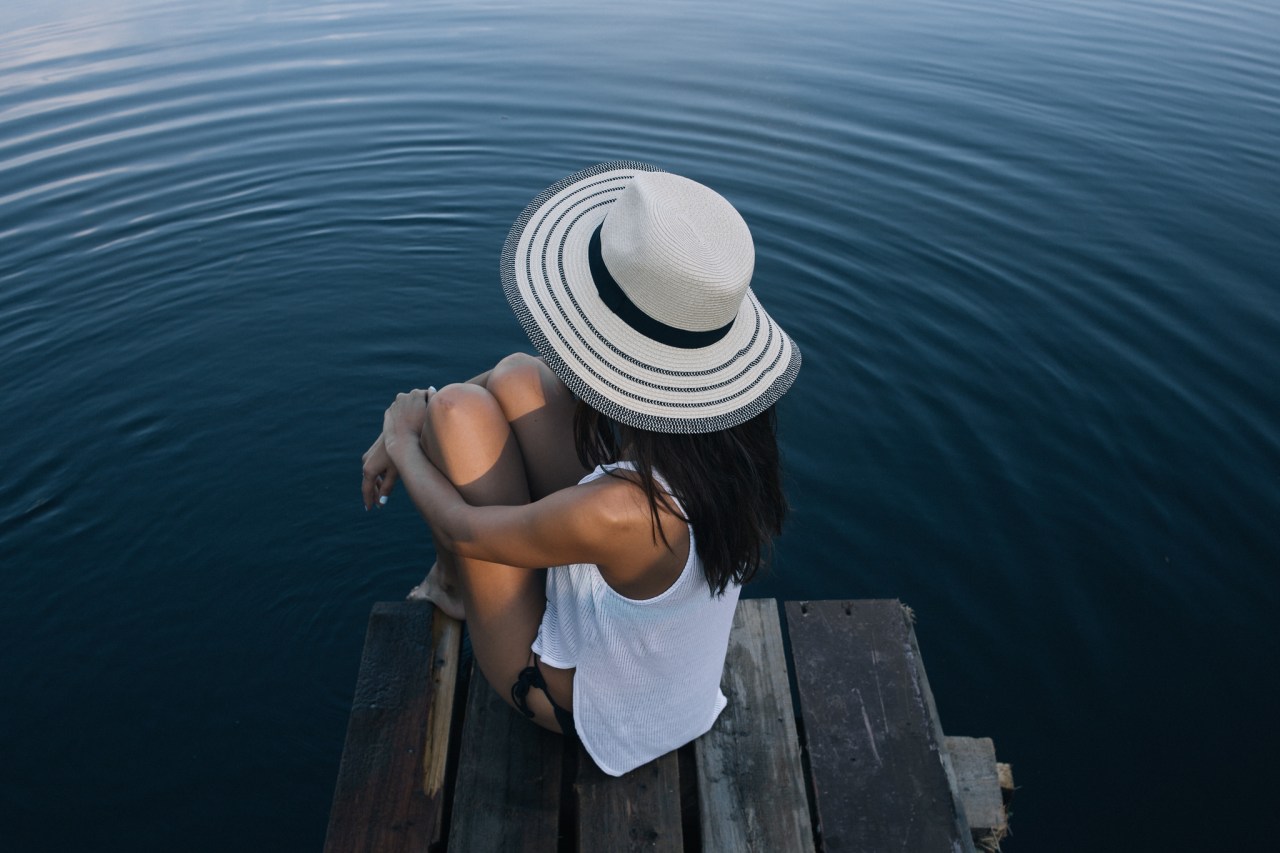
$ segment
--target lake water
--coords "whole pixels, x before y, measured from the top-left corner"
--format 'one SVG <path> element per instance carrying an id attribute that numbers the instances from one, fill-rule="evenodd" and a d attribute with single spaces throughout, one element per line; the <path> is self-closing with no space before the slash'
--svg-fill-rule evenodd
<path id="1" fill-rule="evenodd" d="M 946 731 L 991 736 L 1019 782 L 1009 850 L 1258 848 L 1272 839 L 1280 601 L 1280 11 L 1265 0 L 868 0 L 864 2 L 317 3 L 45 0 L 0 8 L 0 626 L 1 823 L 4 850 L 316 850 L 322 840 L 370 605 L 402 596 L 429 564 L 425 529 L 401 493 L 383 513 L 363 513 L 358 463 L 395 391 L 466 377 L 526 343 L 499 290 L 498 255 L 509 224 L 545 185 L 604 159 L 639 159 L 708 183 L 738 205 L 756 235 L 756 293 L 805 349 L 804 371 L 780 410 L 794 515 L 770 576 L 749 594 L 785 598 L 898 597 L 910 603 Z"/>

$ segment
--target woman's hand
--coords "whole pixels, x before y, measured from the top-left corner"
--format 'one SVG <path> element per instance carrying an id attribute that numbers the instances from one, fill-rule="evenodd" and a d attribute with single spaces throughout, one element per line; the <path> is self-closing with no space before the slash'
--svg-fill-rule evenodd
<path id="1" fill-rule="evenodd" d="M 362 495 L 366 511 L 372 507 L 384 505 L 398 478 L 398 472 L 387 451 L 383 435 L 382 434 L 362 456 Z"/>
<path id="2" fill-rule="evenodd" d="M 436 390 L 432 387 L 424 391 L 416 390 L 400 395 L 384 415 L 384 430 L 362 457 L 362 495 L 366 511 L 373 506 L 381 506 L 385 504 L 399 477 L 398 469 L 392 458 L 388 444 L 389 437 L 393 444 L 397 439 L 403 441 L 411 435 L 412 441 L 417 442 L 425 422 L 426 409 L 425 402 Z"/>
<path id="3" fill-rule="evenodd" d="M 382 437 L 388 456 L 393 463 L 398 452 L 402 452 L 410 445 L 418 448 L 426 417 L 426 403 L 435 392 L 435 388 L 431 387 L 425 390 L 416 389 L 406 393 L 397 394 L 396 401 L 385 411 Z"/>

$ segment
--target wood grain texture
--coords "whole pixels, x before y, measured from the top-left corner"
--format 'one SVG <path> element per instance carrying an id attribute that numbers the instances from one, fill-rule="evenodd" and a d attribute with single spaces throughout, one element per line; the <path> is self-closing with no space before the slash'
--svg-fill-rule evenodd
<path id="1" fill-rule="evenodd" d="M 489 853 L 504 851 L 556 851 L 558 844 L 559 815 L 563 753 L 563 737 L 541 728 L 517 713 L 491 687 L 477 668 L 471 675 L 451 817 L 449 849 L 455 851 L 483 851 Z"/>
<path id="2" fill-rule="evenodd" d="M 703 851 L 793 851 L 814 850 L 813 837 L 777 605 L 773 599 L 739 601 L 735 616 L 721 684 L 729 703 L 710 731 L 695 743 L 700 817 Z"/>
<path id="3" fill-rule="evenodd" d="M 1011 765 L 1007 763 L 997 762 L 997 774 L 1003 798 L 1007 801 L 1013 795 L 1015 788 Z"/>
<path id="4" fill-rule="evenodd" d="M 786 613 L 823 848 L 831 853 L 868 850 L 973 851 L 973 844 L 944 767 L 940 732 L 912 631 L 897 600 L 856 601 L 788 602 Z"/>
<path id="5" fill-rule="evenodd" d="M 616 851 L 658 851 L 662 853 L 678 853 L 683 850 L 680 803 L 680 782 L 677 753 L 673 751 L 618 778 L 607 776 L 597 767 L 583 748 L 579 746 L 577 779 L 575 783 L 578 805 L 578 848 L 581 853 L 612 853 Z"/>
<path id="6" fill-rule="evenodd" d="M 427 796 L 421 784 L 426 735 L 423 725 L 433 693 L 430 648 L 433 607 L 429 602 L 386 602 L 373 605 L 330 816 L 325 850 L 336 852 L 425 850 L 440 824 L 443 796 Z"/>
<path id="7" fill-rule="evenodd" d="M 957 792 L 962 801 L 971 832 L 976 836 L 984 836 L 992 832 L 1003 834 L 1007 828 L 1007 820 L 1001 790 L 993 741 L 989 738 L 956 737 L 948 736 L 945 740 L 946 751 L 950 756 L 957 783 Z"/>
<path id="8" fill-rule="evenodd" d="M 443 791 L 444 787 L 454 705 L 457 683 L 462 631 L 461 623 L 441 611 L 436 611 L 432 625 L 432 651 L 431 674 L 433 693 L 426 722 L 427 742 L 423 784 L 424 791 L 432 797 Z"/>

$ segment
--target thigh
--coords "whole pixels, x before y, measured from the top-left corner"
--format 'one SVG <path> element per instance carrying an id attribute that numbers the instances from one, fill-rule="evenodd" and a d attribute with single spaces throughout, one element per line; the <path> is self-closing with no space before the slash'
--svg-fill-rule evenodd
<path id="1" fill-rule="evenodd" d="M 431 398 L 421 441 L 431 461 L 448 477 L 464 498 L 473 505 L 517 505 L 529 502 L 529 491 L 519 446 L 500 406 L 488 390 L 476 385 L 449 385 Z M 475 659 L 487 681 L 510 704 L 512 686 L 530 658 L 530 650 L 545 611 L 545 572 L 452 556 L 460 582 Z M 530 706 L 538 723 L 558 731 L 550 704 L 538 691 L 530 692 Z"/>
<path id="2" fill-rule="evenodd" d="M 532 498 L 536 500 L 553 492 L 576 484 L 587 472 L 578 459 L 574 444 L 573 423 L 577 400 L 569 390 L 541 359 L 520 352 L 505 358 L 497 364 L 489 376 L 487 387 L 502 408 L 520 447 Z"/>

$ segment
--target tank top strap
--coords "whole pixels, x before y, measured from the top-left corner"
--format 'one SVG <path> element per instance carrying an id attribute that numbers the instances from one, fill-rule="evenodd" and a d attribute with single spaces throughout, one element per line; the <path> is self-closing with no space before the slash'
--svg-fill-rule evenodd
<path id="1" fill-rule="evenodd" d="M 623 460 L 599 465 L 580 480 L 578 484 L 584 484 L 595 480 L 607 475 L 610 471 L 620 468 L 636 471 L 635 464 L 629 461 Z M 679 512 L 683 515 L 685 511 L 677 496 L 673 493 L 669 484 L 659 471 L 653 471 L 653 477 L 670 498 Z"/>

